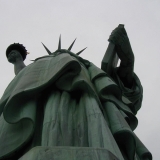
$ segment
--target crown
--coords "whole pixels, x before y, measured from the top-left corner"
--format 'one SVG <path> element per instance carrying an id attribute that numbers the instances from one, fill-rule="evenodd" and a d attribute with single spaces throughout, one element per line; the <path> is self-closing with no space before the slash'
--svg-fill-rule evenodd
<path id="1" fill-rule="evenodd" d="M 50 55 L 53 54 L 51 55 L 58 53 L 56 52 L 65 53 L 72 53 L 71 50 L 76 40 L 76 38 L 69 47 L 68 49 L 61 49 L 61 34 L 59 38 L 58 49 L 54 52 L 52 53 L 42 42 L 42 44 L 49 55 Z M 85 48 L 80 51 L 75 54 L 78 55 L 84 51 L 87 47 Z"/>

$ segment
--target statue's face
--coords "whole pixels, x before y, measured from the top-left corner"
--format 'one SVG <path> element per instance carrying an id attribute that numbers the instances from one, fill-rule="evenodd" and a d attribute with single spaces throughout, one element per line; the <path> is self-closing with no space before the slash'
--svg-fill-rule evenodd
<path id="1" fill-rule="evenodd" d="M 20 62 L 22 60 L 23 62 L 23 59 L 19 51 L 15 50 L 13 50 L 9 53 L 8 58 L 8 60 L 9 62 L 14 64 L 15 62 L 19 60 Z"/>

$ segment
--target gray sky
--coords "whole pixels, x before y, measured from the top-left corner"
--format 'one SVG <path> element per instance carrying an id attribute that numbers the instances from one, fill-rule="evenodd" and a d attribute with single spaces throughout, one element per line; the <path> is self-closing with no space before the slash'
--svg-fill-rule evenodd
<path id="1" fill-rule="evenodd" d="M 158 160 L 160 156 L 159 149 L 160 137 L 158 132 L 160 131 L 160 100 L 159 102 L 160 76 L 159 72 L 160 64 L 160 47 L 159 43 L 160 33 L 160 0 L 78 0 L 13 0 L 0 0 L 0 47 L 0 95 L 1 97 L 5 89 L 14 76 L 13 65 L 8 62 L 5 55 L 6 48 L 12 43 L 16 42 L 23 43 L 26 48 L 30 53 L 25 61 L 26 65 L 32 62 L 30 60 L 47 54 L 40 42 L 42 42 L 52 51 L 56 50 L 58 46 L 58 40 L 60 33 L 62 37 L 62 48 L 68 48 L 74 39 L 77 38 L 77 40 L 72 51 L 77 52 L 86 47 L 88 47 L 86 51 L 81 54 L 82 57 L 89 60 L 100 67 L 101 62 L 108 45 L 108 38 L 112 30 L 120 24 L 124 24 L 128 34 L 135 56 L 135 71 L 140 79 L 144 89 L 144 97 L 142 107 L 137 115 L 139 122 L 139 124 L 135 132 L 142 141 L 152 153 L 154 159 Z"/>

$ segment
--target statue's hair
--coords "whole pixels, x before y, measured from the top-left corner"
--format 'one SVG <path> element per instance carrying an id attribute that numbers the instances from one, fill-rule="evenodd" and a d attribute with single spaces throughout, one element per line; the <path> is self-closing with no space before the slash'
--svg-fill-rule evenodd
<path id="1" fill-rule="evenodd" d="M 9 53 L 13 50 L 15 50 L 19 51 L 22 56 L 23 60 L 25 60 L 26 59 L 27 51 L 23 45 L 18 43 L 14 43 L 9 46 L 8 47 L 6 50 L 6 55 L 8 59 L 8 57 Z"/>

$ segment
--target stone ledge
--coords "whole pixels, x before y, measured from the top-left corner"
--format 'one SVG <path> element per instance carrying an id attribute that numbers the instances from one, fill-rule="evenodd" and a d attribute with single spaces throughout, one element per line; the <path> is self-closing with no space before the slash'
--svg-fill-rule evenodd
<path id="1" fill-rule="evenodd" d="M 114 156 L 111 152 L 103 148 L 82 147 L 60 147 L 44 147 L 38 146 L 33 148 L 20 158 L 19 160 L 118 160 L 118 158 Z"/>

